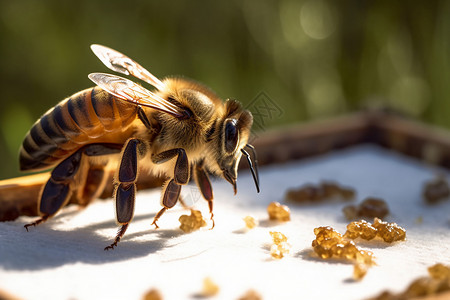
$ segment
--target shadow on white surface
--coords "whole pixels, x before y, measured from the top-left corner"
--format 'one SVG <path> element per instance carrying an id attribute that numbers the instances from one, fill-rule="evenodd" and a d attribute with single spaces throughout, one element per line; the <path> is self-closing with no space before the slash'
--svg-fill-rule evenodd
<path id="1" fill-rule="evenodd" d="M 104 247 L 110 244 L 115 236 L 107 238 L 97 232 L 102 229 L 114 230 L 118 228 L 114 220 L 96 222 L 68 230 L 53 229 L 51 223 L 63 219 L 73 217 L 78 211 L 63 212 L 58 216 L 41 225 L 30 228 L 28 233 L 20 222 L 8 222 L 4 232 L 0 235 L 3 241 L 0 246 L 0 266 L 7 270 L 35 270 L 53 268 L 64 265 L 78 263 L 103 264 L 131 259 L 148 255 L 175 245 L 167 245 L 166 240 L 184 234 L 180 229 L 166 229 L 162 228 L 155 230 L 153 226 L 148 226 L 147 230 L 126 234 L 115 250 L 104 251 Z M 133 221 L 148 220 L 150 224 L 155 214 L 137 215 Z M 13 239 L 14 243 L 4 242 Z M 145 236 L 147 239 L 138 239 Z"/>
<path id="2" fill-rule="evenodd" d="M 183 299 L 197 295 L 205 276 L 212 276 L 222 289 L 216 299 L 236 299 L 250 289 L 256 289 L 266 299 L 361 299 L 370 297 L 385 289 L 401 290 L 413 279 L 426 273 L 426 267 L 436 262 L 450 263 L 450 201 L 433 206 L 425 205 L 420 197 L 423 183 L 432 178 L 436 172 L 448 172 L 376 147 L 363 146 L 307 160 L 260 168 L 262 194 L 255 194 L 253 180 L 249 172 L 239 172 L 238 196 L 233 196 L 229 183 L 214 180 L 216 227 L 185 235 L 178 227 L 179 215 L 190 213 L 177 207 L 165 213 L 160 220 L 158 231 L 150 225 L 155 214 L 159 209 L 160 190 L 138 192 L 135 217 L 123 239 L 113 251 L 102 250 L 114 240 L 118 228 L 114 220 L 114 205 L 112 200 L 96 201 L 83 210 L 69 206 L 49 222 L 26 231 L 22 225 L 34 219 L 23 217 L 16 221 L 0 223 L 0 285 L 10 293 L 26 299 L 139 299 L 149 288 L 154 287 L 161 291 L 165 299 Z M 323 260 L 310 255 L 314 227 L 330 225 L 343 234 L 347 223 L 340 209 L 349 203 L 338 203 L 303 206 L 288 204 L 291 209 L 291 221 L 286 223 L 267 221 L 266 206 L 272 201 L 282 201 L 287 188 L 298 187 L 307 183 L 317 183 L 321 180 L 334 180 L 343 185 L 354 187 L 357 193 L 357 203 L 368 196 L 381 197 L 387 201 L 391 214 L 385 221 L 395 222 L 407 229 L 407 241 L 390 244 L 357 240 L 358 245 L 364 249 L 373 251 L 378 265 L 371 268 L 362 282 L 351 282 L 352 265 L 341 261 Z M 292 246 L 291 254 L 280 260 L 271 259 L 268 246 L 271 241 L 269 231 L 280 231 L 287 235 Z M 252 230 L 245 230 L 242 218 L 251 214 L 260 220 L 260 225 Z M 195 208 L 202 210 L 204 216 L 208 216 L 207 201 L 194 202 Z M 317 285 L 321 282 L 327 282 L 327 290 Z M 417 224 L 418 216 L 424 220 Z"/>

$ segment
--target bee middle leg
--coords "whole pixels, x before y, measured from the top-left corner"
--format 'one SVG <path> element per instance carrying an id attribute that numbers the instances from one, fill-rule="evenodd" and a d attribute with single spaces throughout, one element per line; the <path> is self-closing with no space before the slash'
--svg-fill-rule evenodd
<path id="1" fill-rule="evenodd" d="M 116 216 L 118 222 L 121 226 L 112 244 L 111 244 L 103 249 L 106 250 L 114 249 L 125 233 L 133 217 L 136 191 L 137 167 L 138 157 L 143 155 L 145 151 L 145 144 L 137 139 L 130 139 L 126 144 L 123 151 L 119 168 L 116 180 L 118 184 L 115 190 Z"/>
<path id="2" fill-rule="evenodd" d="M 152 161 L 157 164 L 163 163 L 177 156 L 177 160 L 175 164 L 174 173 L 174 177 L 168 180 L 164 186 L 164 190 L 162 198 L 161 203 L 163 207 L 157 214 L 154 218 L 152 225 L 155 225 L 156 229 L 160 227 L 156 223 L 166 210 L 172 208 L 177 202 L 180 196 L 181 186 L 187 184 L 190 178 L 190 169 L 188 159 L 185 150 L 181 148 L 177 148 L 165 151 L 158 154 L 152 155 Z"/>

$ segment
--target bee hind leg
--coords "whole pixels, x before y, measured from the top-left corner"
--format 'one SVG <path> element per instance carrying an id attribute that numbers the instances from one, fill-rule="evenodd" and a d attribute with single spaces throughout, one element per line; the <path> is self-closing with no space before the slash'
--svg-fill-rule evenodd
<path id="1" fill-rule="evenodd" d="M 78 177 L 80 178 L 76 194 L 76 203 L 84 207 L 88 205 L 93 200 L 99 197 L 106 185 L 107 180 L 109 177 L 105 168 L 108 163 L 108 159 L 102 159 L 100 160 L 96 157 L 102 156 L 106 157 L 108 155 L 120 153 L 122 145 L 118 144 L 98 143 L 100 144 L 92 144 L 85 146 L 82 150 L 86 160 L 86 163 L 82 165 L 82 170 L 80 169 Z"/>
<path id="2" fill-rule="evenodd" d="M 63 161 L 52 170 L 50 178 L 45 185 L 41 193 L 39 205 L 39 211 L 42 217 L 34 222 L 24 225 L 25 228 L 28 232 L 28 227 L 37 225 L 44 222 L 49 218 L 57 213 L 68 201 L 72 194 L 72 189 L 71 184 L 79 169 L 82 153 L 81 151 L 77 151 Z"/>
<path id="3" fill-rule="evenodd" d="M 106 182 L 108 178 L 107 173 L 104 165 L 92 165 L 90 163 L 86 173 L 85 180 L 82 180 L 79 187 L 77 191 L 76 201 L 75 202 L 81 206 L 85 207 L 93 200 L 99 197 L 105 188 Z"/>
<path id="4" fill-rule="evenodd" d="M 54 179 L 53 172 L 51 178 L 47 182 L 44 188 L 40 199 L 39 210 L 41 217 L 35 221 L 31 223 L 24 225 L 25 228 L 28 232 L 28 227 L 38 225 L 48 220 L 52 216 L 56 214 L 68 201 L 72 194 L 72 190 L 71 189 L 68 182 L 64 181 L 58 181 Z"/>
<path id="5" fill-rule="evenodd" d="M 97 165 L 90 165 L 85 156 L 91 157 L 116 153 L 120 152 L 119 145 L 113 144 L 92 144 L 82 148 L 64 160 L 52 170 L 50 179 L 47 182 L 41 192 L 38 209 L 41 215 L 39 219 L 34 222 L 24 225 L 25 228 L 28 232 L 28 227 L 38 225 L 44 222 L 54 215 L 64 206 L 68 203 L 74 191 L 77 190 L 78 204 L 86 206 L 92 199 L 97 197 L 103 189 L 106 182 L 106 178 L 103 166 Z M 87 178 L 85 182 L 78 185 L 78 180 L 75 178 L 80 178 L 84 173 Z"/>
<path id="6" fill-rule="evenodd" d="M 24 226 L 24 227 L 27 231 L 28 233 L 28 227 L 39 225 L 41 223 L 45 222 L 49 217 L 49 215 L 43 215 L 42 217 L 31 223 L 29 223 L 25 225 Z"/>

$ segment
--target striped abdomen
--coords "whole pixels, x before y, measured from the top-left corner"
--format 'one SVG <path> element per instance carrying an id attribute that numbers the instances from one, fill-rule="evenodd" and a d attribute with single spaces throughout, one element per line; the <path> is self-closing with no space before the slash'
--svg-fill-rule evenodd
<path id="1" fill-rule="evenodd" d="M 51 168 L 83 146 L 94 143 L 109 143 L 122 144 L 131 136 L 133 129 L 130 125 L 136 119 L 137 111 L 137 106 L 131 105 L 112 96 L 98 87 L 81 91 L 64 100 L 48 111 L 35 123 L 27 134 L 20 149 L 20 170 L 37 170 Z"/>

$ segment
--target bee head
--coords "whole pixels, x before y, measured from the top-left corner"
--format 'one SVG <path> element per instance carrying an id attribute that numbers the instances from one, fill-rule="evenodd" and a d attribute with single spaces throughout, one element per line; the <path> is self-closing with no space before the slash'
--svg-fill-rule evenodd
<path id="1" fill-rule="evenodd" d="M 235 194 L 237 190 L 236 188 L 237 170 L 242 154 L 246 155 L 250 165 L 257 189 L 259 192 L 259 184 L 248 153 L 243 149 L 246 147 L 252 147 L 247 144 L 253 120 L 251 113 L 247 110 L 243 109 L 240 103 L 234 100 L 227 100 L 225 104 L 225 114 L 220 120 L 217 128 L 219 132 L 217 142 L 218 151 L 217 152 L 216 160 L 220 169 L 220 175 L 233 185 Z"/>

